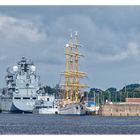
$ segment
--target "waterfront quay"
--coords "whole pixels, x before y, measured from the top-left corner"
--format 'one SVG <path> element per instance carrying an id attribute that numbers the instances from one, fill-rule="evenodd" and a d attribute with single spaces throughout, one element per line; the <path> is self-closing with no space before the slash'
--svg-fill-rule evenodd
<path id="1" fill-rule="evenodd" d="M 115 104 L 109 104 L 101 105 L 99 110 L 98 114 L 102 116 L 140 116 L 140 103 L 130 103 L 132 104 L 128 103 L 117 103 Z"/>

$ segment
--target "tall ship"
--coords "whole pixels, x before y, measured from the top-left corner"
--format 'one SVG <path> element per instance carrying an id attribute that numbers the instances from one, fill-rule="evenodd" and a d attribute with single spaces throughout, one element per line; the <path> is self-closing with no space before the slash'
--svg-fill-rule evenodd
<path id="1" fill-rule="evenodd" d="M 32 60 L 28 60 L 27 58 L 23 57 L 22 57 L 20 61 L 10 70 L 10 68 L 7 69 L 7 74 L 5 78 L 7 87 L 3 89 L 1 94 L 0 97 L 0 107 L 2 112 L 8 112 L 23 113 L 21 112 L 27 113 L 31 113 L 33 109 L 35 102 L 37 99 L 37 95 L 39 94 L 41 85 L 39 76 L 36 73 L 36 68 Z"/>
<path id="2" fill-rule="evenodd" d="M 85 115 L 86 113 L 86 108 L 84 102 L 84 93 L 83 89 L 88 87 L 86 86 L 88 85 L 82 84 L 80 83 L 80 79 L 86 77 L 86 73 L 79 70 L 79 58 L 84 55 L 78 52 L 80 46 L 81 46 L 78 42 L 78 34 L 76 31 L 74 39 L 71 33 L 70 38 L 70 39 L 69 43 L 65 45 L 65 71 L 61 74 L 63 74 L 65 79 L 64 84 L 62 84 L 61 99 L 59 109 L 59 114 L 70 115 Z"/>

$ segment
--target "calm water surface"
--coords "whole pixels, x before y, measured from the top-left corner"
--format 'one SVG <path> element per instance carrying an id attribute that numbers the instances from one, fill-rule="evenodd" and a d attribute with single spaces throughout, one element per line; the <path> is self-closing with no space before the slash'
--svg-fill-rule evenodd
<path id="1" fill-rule="evenodd" d="M 24 114 L 2 114 L 1 112 L 0 117 L 0 134 L 85 134 L 114 134 L 140 134 L 140 117 L 111 117 L 91 116 L 71 116 L 51 115 L 44 115 Z"/>

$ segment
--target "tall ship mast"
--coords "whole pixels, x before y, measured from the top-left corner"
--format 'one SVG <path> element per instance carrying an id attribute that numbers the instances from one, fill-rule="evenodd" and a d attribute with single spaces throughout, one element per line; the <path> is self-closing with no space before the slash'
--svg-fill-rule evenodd
<path id="1" fill-rule="evenodd" d="M 36 68 L 33 62 L 24 57 L 22 57 L 20 61 L 16 63 L 18 64 L 14 66 L 13 67 L 11 71 L 10 68 L 7 69 L 6 82 L 7 87 L 4 89 L 2 94 L 0 97 L 0 105 L 3 112 L 11 112 L 20 113 L 24 112 L 27 113 L 31 113 L 33 109 L 35 102 L 39 93 L 41 84 L 40 83 L 40 79 L 38 75 L 36 73 Z"/>
<path id="2" fill-rule="evenodd" d="M 65 76 L 65 81 L 63 85 L 62 84 L 64 95 L 64 96 L 60 104 L 59 114 L 70 114 L 81 115 L 85 114 L 85 106 L 83 100 L 83 94 L 84 94 L 82 90 L 88 86 L 80 83 L 80 79 L 86 77 L 86 73 L 79 70 L 79 59 L 82 55 L 83 56 L 80 52 L 79 54 L 79 47 L 81 46 L 78 41 L 78 34 L 79 33 L 75 32 L 75 35 L 74 40 L 72 34 L 70 35 L 70 39 L 69 43 L 65 45 L 65 56 L 66 60 L 65 65 L 65 71 L 63 72 L 64 78 Z"/>

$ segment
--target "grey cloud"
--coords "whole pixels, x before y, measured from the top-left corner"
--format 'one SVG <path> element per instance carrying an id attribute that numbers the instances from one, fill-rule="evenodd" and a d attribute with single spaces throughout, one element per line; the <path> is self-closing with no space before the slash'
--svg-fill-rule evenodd
<path id="1" fill-rule="evenodd" d="M 113 85 L 120 88 L 123 84 L 131 82 L 140 82 L 138 77 L 139 73 L 140 47 L 140 27 L 139 29 L 140 22 L 139 17 L 140 7 L 138 6 L 124 7 L 126 6 L 112 6 L 114 7 L 106 6 L 89 6 L 73 7 L 69 6 L 65 7 L 56 6 L 45 6 L 43 7 L 16 7 L 14 8 L 10 7 L 0 8 L 0 43 L 1 41 L 0 50 L 0 65 L 1 63 L 0 71 L 1 69 L 0 77 L 4 77 L 6 68 L 7 66 L 12 65 L 23 55 L 33 59 L 38 68 L 38 72 L 41 77 L 43 83 L 54 86 L 58 82 L 60 78 L 60 74 L 64 69 L 65 65 L 64 50 L 64 46 L 69 39 L 69 34 L 71 30 L 79 30 L 79 39 L 83 46 L 79 49 L 86 56 L 82 59 L 80 61 L 81 70 L 87 71 L 89 79 L 87 81 L 88 84 L 94 87 L 95 86 L 99 87 L 106 88 Z M 1 81 L 0 85 L 3 85 L 3 82 Z"/>

